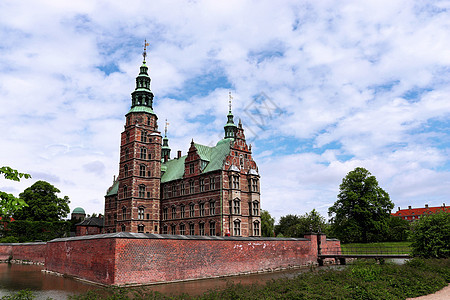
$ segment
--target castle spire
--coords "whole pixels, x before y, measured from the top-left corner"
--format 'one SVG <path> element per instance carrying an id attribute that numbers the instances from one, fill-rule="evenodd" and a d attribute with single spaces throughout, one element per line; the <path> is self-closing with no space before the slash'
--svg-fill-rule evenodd
<path id="1" fill-rule="evenodd" d="M 148 73 L 148 68 L 146 64 L 147 50 L 147 46 L 150 44 L 145 40 L 144 44 L 143 59 L 142 65 L 141 65 L 139 74 L 136 78 L 136 85 L 135 89 L 132 94 L 132 101 L 130 113 L 132 111 L 145 111 L 154 114 L 153 109 L 152 111 L 153 99 L 154 95 L 150 88 L 151 79 Z"/>
<path id="2" fill-rule="evenodd" d="M 225 138 L 235 138 L 236 128 L 237 128 L 235 124 L 234 123 L 234 117 L 232 113 L 232 100 L 233 98 L 231 94 L 231 91 L 229 91 L 229 112 L 227 116 L 227 120 L 228 118 L 226 125 L 224 126 L 225 132 Z"/>
<path id="3" fill-rule="evenodd" d="M 167 133 L 169 123 L 167 122 L 167 118 L 165 121 L 165 135 L 163 139 L 163 144 L 161 150 L 162 153 L 161 154 L 164 161 L 168 160 L 170 158 L 170 154 L 171 150 L 168 144 L 168 140 Z"/>

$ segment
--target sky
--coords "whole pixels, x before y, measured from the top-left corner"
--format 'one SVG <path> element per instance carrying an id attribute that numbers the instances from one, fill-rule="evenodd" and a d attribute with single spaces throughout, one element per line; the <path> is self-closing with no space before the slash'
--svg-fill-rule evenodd
<path id="1" fill-rule="evenodd" d="M 60 197 L 69 196 L 71 210 L 82 206 L 88 214 L 104 212 L 104 195 L 118 173 L 120 140 L 142 58 L 144 39 L 149 43 L 147 60 L 152 90 L 155 96 L 153 108 L 159 119 L 159 128 L 163 131 L 165 119 L 169 122 L 168 135 L 173 157 L 179 149 L 185 155 L 193 138 L 196 143 L 213 146 L 223 137 L 228 109 L 228 91 L 232 92 L 235 121 L 241 119 L 261 176 L 261 206 L 277 219 L 286 214 L 302 215 L 315 209 L 327 218 L 328 209 L 336 201 L 342 179 L 356 167 L 365 167 L 376 177 L 381 188 L 388 192 L 396 208 L 450 205 L 450 1 L 244 1 L 19 1 L 1 0 L 0 5 L 0 164 L 31 174 L 32 178 L 17 183 L 0 178 L 0 190 L 17 195 L 38 180 L 48 181 L 61 190 Z"/>

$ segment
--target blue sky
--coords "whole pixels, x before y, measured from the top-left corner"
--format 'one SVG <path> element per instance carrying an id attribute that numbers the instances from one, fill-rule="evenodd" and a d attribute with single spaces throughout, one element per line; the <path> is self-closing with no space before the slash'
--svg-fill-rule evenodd
<path id="1" fill-rule="evenodd" d="M 17 183 L 0 179 L 0 189 L 17 195 L 37 180 L 49 181 L 71 199 L 71 209 L 81 205 L 88 213 L 103 212 L 103 196 L 118 171 L 119 140 L 141 62 L 144 38 L 150 43 L 147 59 L 155 97 L 154 110 L 158 114 L 160 130 L 168 118 L 170 143 L 173 155 L 180 149 L 185 155 L 192 137 L 198 144 L 213 145 L 222 137 L 228 106 L 228 91 L 233 91 L 233 114 L 242 120 L 261 174 L 262 207 L 278 218 L 289 213 L 303 214 L 315 208 L 324 216 L 335 200 L 343 177 L 357 166 L 368 168 L 390 195 L 396 207 L 450 204 L 450 3 L 446 1 L 377 1 L 182 1 L 0 1 L 0 163 L 30 173 L 34 178 Z"/>

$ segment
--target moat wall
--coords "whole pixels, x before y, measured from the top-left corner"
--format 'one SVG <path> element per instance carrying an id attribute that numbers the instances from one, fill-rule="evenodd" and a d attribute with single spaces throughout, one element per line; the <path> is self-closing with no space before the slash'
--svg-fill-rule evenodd
<path id="1" fill-rule="evenodd" d="M 339 240 L 327 240 L 324 235 L 307 235 L 304 239 L 284 238 L 247 238 L 167 235 L 124 233 L 118 233 L 51 240 L 47 243 L 36 243 L 34 248 L 27 244 L 0 244 L 0 260 L 4 257 L 15 259 L 30 260 L 41 262 L 44 257 L 46 270 L 81 278 L 106 285 L 148 284 L 152 283 L 187 280 L 260 272 L 301 266 L 317 263 L 318 246 L 324 251 L 328 248 L 339 246 Z"/>

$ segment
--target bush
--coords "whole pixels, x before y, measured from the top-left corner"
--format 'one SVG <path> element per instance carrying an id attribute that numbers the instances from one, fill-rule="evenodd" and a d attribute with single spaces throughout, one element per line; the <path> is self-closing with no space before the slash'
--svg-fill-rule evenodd
<path id="1" fill-rule="evenodd" d="M 429 215 L 420 219 L 412 224 L 412 231 L 410 237 L 413 255 L 428 258 L 446 258 L 450 257 L 450 213 L 440 212 L 441 213 Z"/>
<path id="2" fill-rule="evenodd" d="M 19 241 L 16 237 L 10 236 L 6 236 L 8 237 L 4 237 L 0 239 L 0 243 L 18 243 Z"/>

